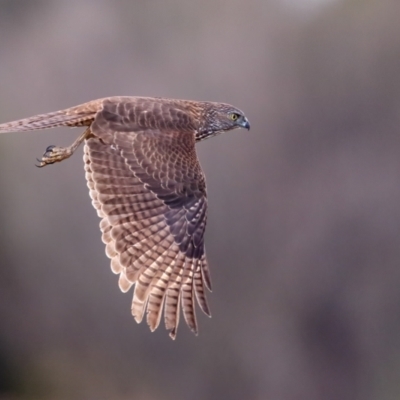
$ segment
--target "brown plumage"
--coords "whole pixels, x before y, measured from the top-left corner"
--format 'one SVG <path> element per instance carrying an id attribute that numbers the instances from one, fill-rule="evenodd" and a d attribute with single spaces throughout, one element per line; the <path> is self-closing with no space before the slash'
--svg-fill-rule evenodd
<path id="1" fill-rule="evenodd" d="M 171 337 L 175 339 L 181 306 L 185 320 L 192 331 L 197 334 L 197 325 L 195 313 L 195 297 L 204 314 L 210 315 L 204 288 L 211 290 L 211 281 L 204 246 L 204 234 L 207 216 L 207 201 L 205 179 L 196 155 L 195 142 L 240 127 L 249 129 L 249 122 L 241 111 L 228 104 L 155 98 L 125 97 L 111 97 L 93 101 L 71 108 L 0 125 L 0 133 L 50 128 L 60 126 L 87 126 L 86 130 L 70 147 L 64 148 L 49 146 L 39 162 L 40 167 L 67 159 L 84 140 L 84 158 L 86 177 L 92 202 L 101 220 L 100 227 L 113 272 L 119 275 L 119 288 L 125 293 L 135 284 L 132 306 L 132 314 L 137 322 L 141 322 L 147 309 L 147 322 L 153 332 L 158 326 L 164 309 L 164 320 Z"/>

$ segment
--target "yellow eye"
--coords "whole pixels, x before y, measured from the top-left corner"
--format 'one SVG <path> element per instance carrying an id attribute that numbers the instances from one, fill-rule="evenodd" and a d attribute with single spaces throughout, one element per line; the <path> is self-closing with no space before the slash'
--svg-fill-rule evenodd
<path id="1" fill-rule="evenodd" d="M 236 121 L 239 117 L 240 116 L 236 113 L 232 113 L 231 115 L 230 113 L 230 119 L 233 119 L 231 120 Z"/>

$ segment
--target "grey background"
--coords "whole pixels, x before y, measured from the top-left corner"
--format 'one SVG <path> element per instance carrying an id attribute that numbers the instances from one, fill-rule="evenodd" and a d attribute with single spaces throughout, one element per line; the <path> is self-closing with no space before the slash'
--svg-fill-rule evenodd
<path id="1" fill-rule="evenodd" d="M 148 95 L 228 102 L 244 110 L 253 125 L 251 131 L 235 131 L 200 144 L 197 150 L 207 177 L 210 207 L 206 241 L 214 288 L 209 297 L 213 319 L 199 314 L 200 334 L 196 337 L 182 324 L 173 343 L 162 326 L 152 335 L 145 324 L 137 325 L 130 315 L 131 294 L 121 294 L 101 242 L 97 216 L 90 203 L 83 172 L 82 149 L 68 161 L 40 170 L 33 166 L 48 144 L 69 145 L 79 131 L 63 129 L 0 136 L 0 399 L 232 399 L 279 400 L 316 399 L 400 399 L 400 112 L 400 3 L 396 0 L 380 0 L 315 2 L 258 0 L 154 1 L 0 0 L 0 118 L 2 122 L 72 106 L 96 98 L 114 95 Z"/>

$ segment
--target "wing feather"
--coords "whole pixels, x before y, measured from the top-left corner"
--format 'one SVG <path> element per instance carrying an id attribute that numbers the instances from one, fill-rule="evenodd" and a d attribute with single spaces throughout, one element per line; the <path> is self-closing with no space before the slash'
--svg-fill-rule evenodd
<path id="1" fill-rule="evenodd" d="M 204 251 L 204 234 L 207 206 L 204 178 L 194 152 L 194 138 L 187 133 L 166 135 L 158 131 L 128 132 L 111 131 L 103 125 L 101 129 L 93 130 L 94 136 L 86 140 L 84 157 L 86 177 L 92 202 L 101 219 L 100 226 L 107 256 L 111 258 L 111 269 L 119 275 L 119 286 L 123 293 L 135 285 L 131 311 L 136 321 L 141 322 L 147 309 L 147 323 L 152 331 L 159 327 L 163 308 L 165 326 L 170 332 L 170 337 L 175 338 L 179 321 L 180 306 L 182 306 L 185 321 L 193 332 L 198 333 L 194 301 L 195 297 L 202 311 L 210 315 L 204 289 L 211 287 Z M 107 131 L 102 138 L 102 129 Z"/>

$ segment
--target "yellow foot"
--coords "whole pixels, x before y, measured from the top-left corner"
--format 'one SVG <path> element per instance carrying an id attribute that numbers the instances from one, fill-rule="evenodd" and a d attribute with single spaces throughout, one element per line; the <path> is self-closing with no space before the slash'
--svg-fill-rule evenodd
<path id="1" fill-rule="evenodd" d="M 47 165 L 54 164 L 52 163 L 60 162 L 69 157 L 73 154 L 72 153 L 71 149 L 67 148 L 58 147 L 54 145 L 51 145 L 46 148 L 46 150 L 41 159 L 37 159 L 38 163 L 37 167 L 41 168 Z"/>

